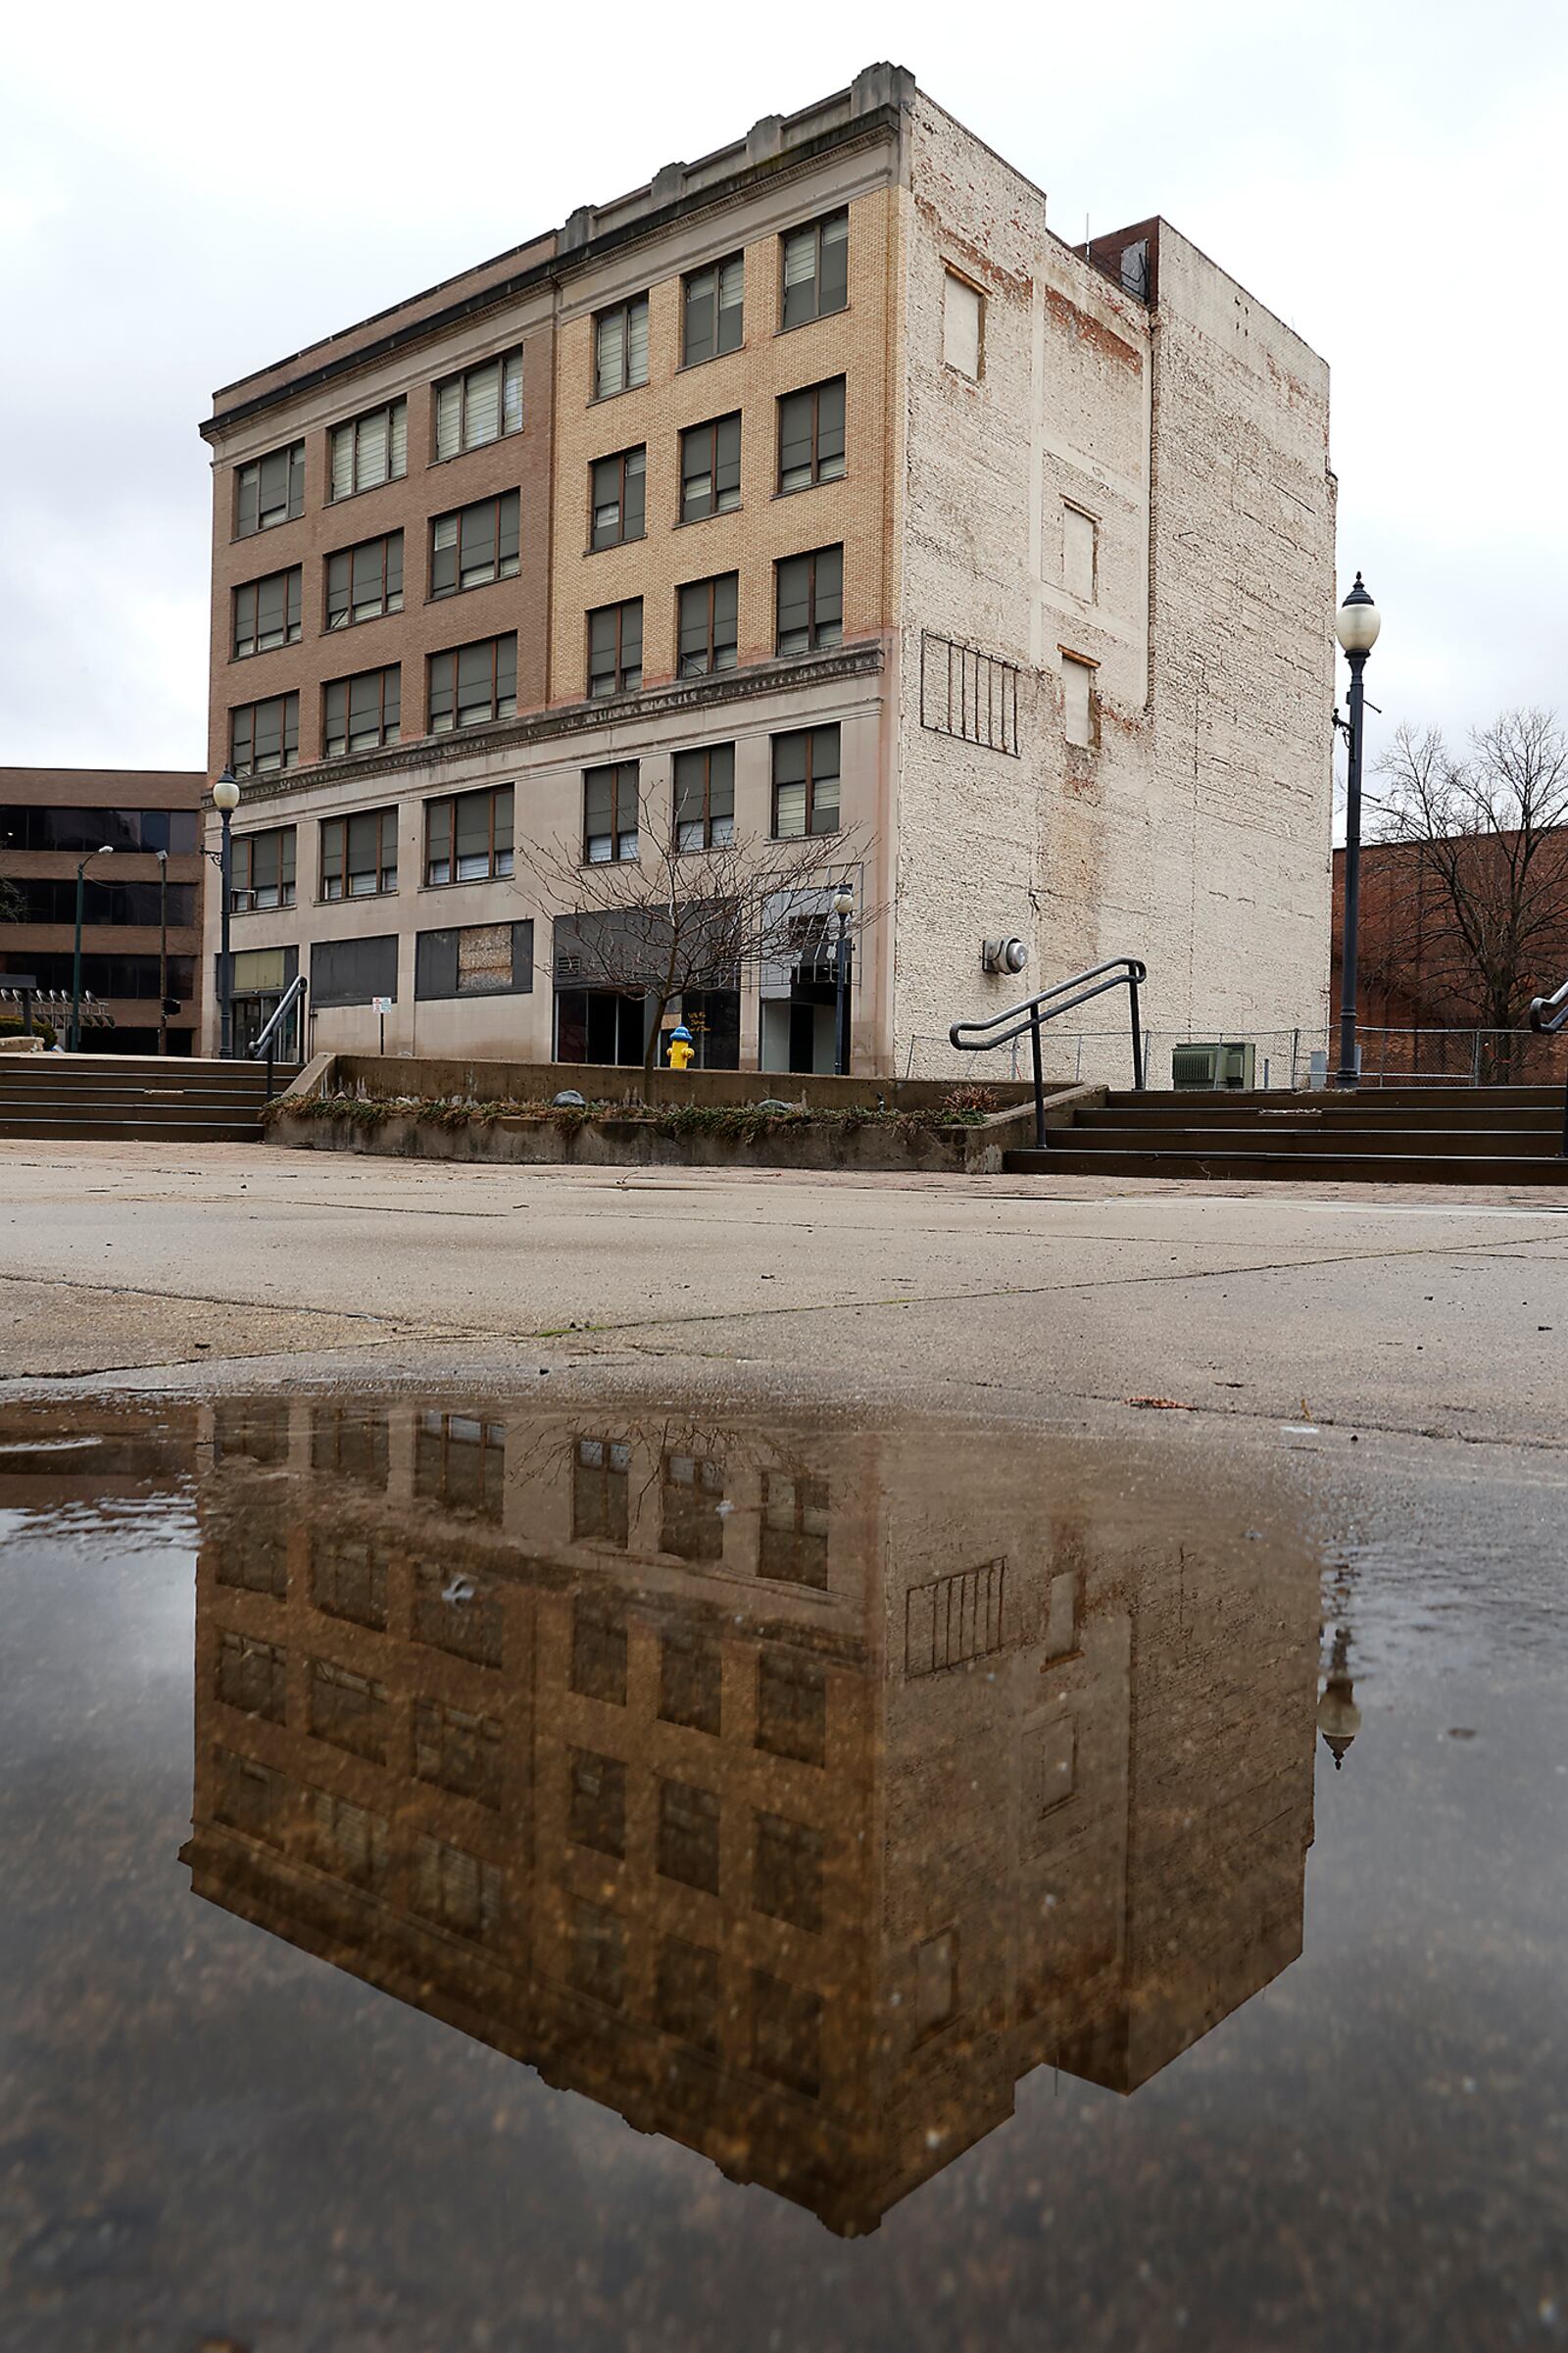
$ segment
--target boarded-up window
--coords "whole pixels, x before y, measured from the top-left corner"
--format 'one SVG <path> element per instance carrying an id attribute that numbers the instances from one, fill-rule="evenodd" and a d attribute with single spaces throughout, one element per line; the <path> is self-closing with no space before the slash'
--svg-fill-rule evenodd
<path id="1" fill-rule="evenodd" d="M 1076 1727 L 1074 1718 L 1065 1717 L 1030 1729 L 1023 1737 L 1023 1799 L 1026 1818 L 1043 1816 L 1073 1795 L 1075 1788 Z"/>
<path id="2" fill-rule="evenodd" d="M 1083 748 L 1092 748 L 1094 741 L 1094 691 L 1095 665 L 1065 654 L 1061 663 L 1064 709 L 1064 730 L 1067 744 Z"/>
<path id="3" fill-rule="evenodd" d="M 1093 516 L 1078 508 L 1064 504 L 1062 510 L 1062 583 L 1069 594 L 1089 604 L 1097 600 L 1097 550 L 1098 528 Z"/>
<path id="4" fill-rule="evenodd" d="M 943 352 L 946 363 L 973 380 L 981 377 L 983 298 L 979 291 L 965 280 L 949 271 L 945 275 L 943 326 Z"/>
<path id="5" fill-rule="evenodd" d="M 376 997 L 397 998 L 398 937 L 394 934 L 356 940 L 315 942 L 312 948 L 310 986 L 312 1002 L 318 1009 L 368 1004 Z"/>
<path id="6" fill-rule="evenodd" d="M 920 1944 L 915 1953 L 915 2020 L 917 2033 L 933 2033 L 953 2016 L 956 2003 L 957 1934 L 950 1929 Z"/>
<path id="7" fill-rule="evenodd" d="M 1045 1647 L 1047 1661 L 1070 1656 L 1078 1647 L 1079 1576 L 1076 1570 L 1055 1574 L 1050 1581 Z"/>

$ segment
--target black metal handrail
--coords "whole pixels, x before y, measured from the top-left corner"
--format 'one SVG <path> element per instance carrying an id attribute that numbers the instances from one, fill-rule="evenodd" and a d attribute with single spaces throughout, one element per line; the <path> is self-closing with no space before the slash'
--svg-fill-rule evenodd
<path id="1" fill-rule="evenodd" d="M 1554 1035 L 1568 1026 L 1568 982 L 1564 982 L 1551 996 L 1534 998 L 1528 1011 L 1531 1029 L 1539 1034 Z M 1568 1084 L 1565 1084 L 1563 1132 L 1560 1147 L 1560 1155 L 1568 1159 Z"/>
<path id="2" fill-rule="evenodd" d="M 248 1058 L 266 1060 L 267 1072 L 266 1090 L 267 1100 L 270 1102 L 273 1091 L 273 1069 L 277 1036 L 288 1014 L 307 993 L 307 982 L 304 974 L 298 974 L 288 986 L 274 1010 L 249 1049 Z"/>
<path id="3" fill-rule="evenodd" d="M 1147 979 L 1147 967 L 1137 957 L 1121 956 L 1078 974 L 986 1019 L 953 1023 L 949 1033 L 952 1046 L 958 1051 L 981 1051 L 1010 1043 L 1028 1031 L 1031 1043 L 1037 1149 L 1047 1148 L 1041 1035 L 1042 1025 L 1114 988 L 1127 987 L 1135 1092 L 1145 1090 L 1144 1054 L 1138 990 Z"/>

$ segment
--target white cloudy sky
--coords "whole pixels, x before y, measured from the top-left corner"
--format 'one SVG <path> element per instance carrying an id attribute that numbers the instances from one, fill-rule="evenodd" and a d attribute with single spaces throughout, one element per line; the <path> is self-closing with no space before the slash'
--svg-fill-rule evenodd
<path id="1" fill-rule="evenodd" d="M 1557 0 L 1378 0 L 1341 9 L 1242 0 L 1102 0 L 1094 8 L 878 7 L 843 0 L 822 15 L 715 6 L 530 8 L 471 0 L 458 13 L 387 0 L 373 10 L 277 4 L 263 12 L 85 0 L 74 8 L 31 7 L 10 22 L 0 118 L 0 394 L 6 466 L 0 491 L 0 763 L 198 766 L 205 754 L 205 596 L 210 479 L 196 426 L 214 387 L 740 132 L 760 113 L 792 110 L 889 57 L 1048 190 L 1054 226 L 1072 238 L 1161 211 L 1331 360 L 1344 581 L 1361 564 L 1386 615 L 1369 687 L 1387 716 L 1464 726 L 1517 702 L 1568 709 L 1562 239 L 1568 181 L 1568 10 Z"/>

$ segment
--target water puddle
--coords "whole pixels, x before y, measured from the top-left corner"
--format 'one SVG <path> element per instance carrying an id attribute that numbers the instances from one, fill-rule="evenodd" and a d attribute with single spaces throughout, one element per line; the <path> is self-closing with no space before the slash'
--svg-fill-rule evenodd
<path id="1" fill-rule="evenodd" d="M 1568 1753 L 1561 1623 L 1510 1644 L 1506 1594 L 1470 1612 L 1450 1559 L 1432 1658 L 1410 1608 L 1422 1562 L 1162 1432 L 1137 1443 L 605 1398 L 586 1404 L 278 1397 L 132 1411 L 62 1407 L 0 1417 L 7 2093 L 0 2137 L 6 2344 L 83 2349 L 601 2346 L 1342 2346 L 1564 2342 L 1564 1876 Z"/>

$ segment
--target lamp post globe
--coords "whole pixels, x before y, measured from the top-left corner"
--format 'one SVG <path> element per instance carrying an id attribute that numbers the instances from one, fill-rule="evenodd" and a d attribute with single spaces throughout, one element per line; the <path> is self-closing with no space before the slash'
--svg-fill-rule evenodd
<path id="1" fill-rule="evenodd" d="M 1336 615 L 1334 630 L 1351 670 L 1345 726 L 1348 745 L 1347 823 L 1342 932 L 1340 1033 L 1339 1063 L 1335 1082 L 1342 1088 L 1356 1088 L 1359 1076 L 1357 1035 L 1358 936 L 1364 711 L 1363 671 L 1382 628 L 1379 611 L 1359 571 Z"/>
<path id="2" fill-rule="evenodd" d="M 220 859 L 220 937 L 218 973 L 220 1058 L 230 1058 L 232 1046 L 231 998 L 230 919 L 232 844 L 230 819 L 241 799 L 240 786 L 227 764 L 213 788 L 213 801 L 220 815 L 221 833 Z"/>
<path id="3" fill-rule="evenodd" d="M 835 956 L 835 1074 L 841 1076 L 848 1074 L 850 1054 L 848 1008 L 849 949 L 848 938 L 848 923 L 854 908 L 853 885 L 846 878 L 836 887 L 830 905 L 838 922 Z"/>

